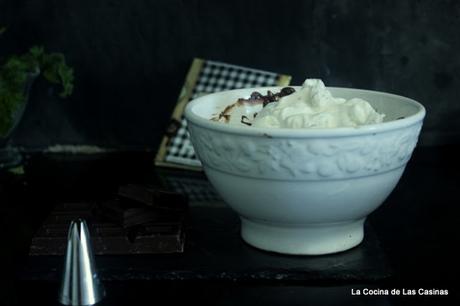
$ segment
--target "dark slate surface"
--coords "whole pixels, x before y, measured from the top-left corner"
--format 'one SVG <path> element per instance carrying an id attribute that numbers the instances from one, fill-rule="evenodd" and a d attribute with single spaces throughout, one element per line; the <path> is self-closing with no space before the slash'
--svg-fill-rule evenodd
<path id="1" fill-rule="evenodd" d="M 261 251 L 248 245 L 240 238 L 238 217 L 222 202 L 213 197 L 201 197 L 193 191 L 193 187 L 198 188 L 198 194 L 209 195 L 210 184 L 201 173 L 167 170 L 154 172 L 146 165 L 153 159 L 131 154 L 117 154 L 100 156 L 62 155 L 40 155 L 27 158 L 26 177 L 3 181 L 4 188 L 0 195 L 1 202 L 10 204 L 2 208 L 1 216 L 6 230 L 2 233 L 8 236 L 8 248 L 1 255 L 18 264 L 15 276 L 22 280 L 40 280 L 55 281 L 59 280 L 63 257 L 59 256 L 28 256 L 31 240 L 35 233 L 57 205 L 70 202 L 111 198 L 118 190 L 118 186 L 132 182 L 136 183 L 163 184 L 168 181 L 165 177 L 181 180 L 182 184 L 189 184 L 190 188 L 181 188 L 195 195 L 190 204 L 189 224 L 185 226 L 185 245 L 183 254 L 98 256 L 98 267 L 104 280 L 197 280 L 262 281 L 280 282 L 299 281 L 337 283 L 350 282 L 372 282 L 385 280 L 393 274 L 372 227 L 368 227 L 365 241 L 359 246 L 347 252 L 324 256 L 288 256 Z"/>
<path id="2" fill-rule="evenodd" d="M 137 282 L 105 282 L 107 297 L 97 306 L 136 305 L 149 305 L 156 304 L 173 306 L 174 305 L 191 305 L 228 306 L 240 305 L 245 306 L 251 306 L 261 304 L 265 306 L 287 305 L 292 306 L 318 305 L 331 306 L 351 305 L 356 306 L 372 306 L 407 305 L 419 306 L 432 304 L 426 303 L 420 298 L 408 297 L 396 299 L 386 296 L 354 296 L 350 294 L 351 290 L 380 289 L 377 285 L 359 284 L 336 286 L 314 286 L 296 285 L 282 286 L 278 285 L 246 283 L 244 285 L 230 282 L 210 282 L 206 281 L 194 282 Z M 59 289 L 59 282 L 41 282 L 31 281 L 29 282 L 21 282 L 22 288 L 27 288 L 28 295 L 18 295 L 15 305 L 34 305 L 39 295 L 41 304 L 56 305 L 56 296 Z M 435 298 L 437 305 L 446 305 L 441 302 L 449 302 L 448 298 Z M 11 294 L 11 290 L 6 296 L 2 296 L 4 302 Z"/>
<path id="3" fill-rule="evenodd" d="M 267 305 L 437 305 L 453 305 L 458 292 L 457 255 L 454 248 L 458 235 L 458 204 L 459 168 L 456 162 L 460 153 L 459 145 L 431 148 L 417 148 L 398 186 L 381 207 L 371 215 L 368 221 L 370 225 L 364 244 L 348 252 L 332 256 L 301 258 L 272 254 L 254 249 L 242 242 L 238 235 L 237 217 L 211 197 L 207 197 L 208 202 L 193 206 L 193 223 L 189 225 L 185 257 L 143 256 L 135 258 L 111 256 L 97 259 L 109 294 L 107 302 L 111 305 L 139 304 L 144 301 L 175 305 L 196 302 L 206 305 L 251 305 L 262 302 Z M 55 204 L 61 201 L 103 198 L 117 191 L 118 185 L 130 182 L 160 181 L 152 172 L 152 154 L 119 154 L 98 156 L 62 155 L 33 156 L 27 159 L 26 177 L 16 177 L 0 172 L 0 210 L 1 232 L 0 258 L 3 278 L 9 281 L 0 288 L 3 305 L 28 305 L 36 303 L 37 298 L 50 305 L 55 300 L 59 285 L 58 278 L 63 258 L 46 258 L 33 262 L 28 255 L 31 240 L 35 232 L 46 218 Z M 399 288 L 436 288 L 449 290 L 449 297 L 387 297 L 383 296 L 367 297 L 351 296 L 350 290 L 358 288 Z M 190 267 L 193 259 L 196 264 L 193 269 L 204 279 L 189 281 L 193 275 L 185 267 Z M 186 182 L 203 177 L 199 174 L 182 172 Z M 393 270 L 379 270 L 388 265 L 378 259 L 384 258 Z M 349 274 L 355 267 L 369 267 L 368 271 L 357 268 L 358 273 Z M 120 262 L 134 268 L 129 270 L 120 269 Z M 180 274 L 167 274 L 166 268 L 171 268 Z M 154 272 L 163 281 L 150 280 Z M 383 279 L 382 271 L 392 273 Z M 207 233 L 206 229 L 216 229 L 214 234 Z M 364 283 L 357 280 L 357 276 L 366 278 Z M 380 242 L 373 247 L 368 242 Z M 204 190 L 206 184 L 197 184 Z"/>
<path id="4" fill-rule="evenodd" d="M 363 283 L 381 281 L 391 276 L 391 269 L 386 260 L 377 238 L 371 228 L 367 228 L 365 241 L 359 246 L 349 251 L 327 256 L 288 256 L 258 250 L 244 243 L 239 234 L 239 219 L 230 209 L 223 207 L 208 207 L 191 207 L 190 225 L 186 230 L 186 241 L 184 254 L 119 256 L 97 256 L 98 269 L 103 280 L 223 280 L 240 281 L 244 280 L 263 281 L 300 281 L 340 283 L 350 281 Z M 20 278 L 28 280 L 59 280 L 63 257 L 35 256 L 30 258 L 20 273 Z"/>
<path id="5" fill-rule="evenodd" d="M 14 138 L 16 144 L 31 149 L 42 149 L 55 144 L 90 144 L 108 147 L 153 150 L 158 146 L 188 68 L 193 57 L 200 57 L 293 75 L 293 84 L 300 84 L 306 76 L 322 78 L 329 85 L 381 90 L 408 96 L 420 101 L 427 107 L 428 114 L 421 138 L 422 145 L 454 143 L 460 139 L 459 103 L 460 39 L 460 2 L 423 0 L 397 1 L 332 1 L 252 1 L 182 1 L 178 0 L 134 1 L 103 0 L 95 1 L 50 0 L 46 1 L 19 0 L 0 0 L 0 22 L 9 28 L 0 40 L 0 57 L 15 51 L 23 51 L 33 44 L 43 44 L 50 50 L 62 50 L 75 68 L 76 78 L 75 95 L 67 102 L 51 98 L 43 91 L 36 89 L 21 125 Z"/>

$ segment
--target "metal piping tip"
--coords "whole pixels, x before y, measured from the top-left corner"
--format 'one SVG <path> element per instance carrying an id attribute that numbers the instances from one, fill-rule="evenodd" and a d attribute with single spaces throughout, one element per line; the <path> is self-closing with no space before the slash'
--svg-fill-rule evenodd
<path id="1" fill-rule="evenodd" d="M 58 300 L 61 304 L 68 305 L 93 305 L 100 301 L 105 295 L 105 291 L 101 282 L 97 274 L 89 233 L 85 220 L 78 219 L 71 222 L 68 234 L 67 248 L 65 258 L 64 268 Z"/>

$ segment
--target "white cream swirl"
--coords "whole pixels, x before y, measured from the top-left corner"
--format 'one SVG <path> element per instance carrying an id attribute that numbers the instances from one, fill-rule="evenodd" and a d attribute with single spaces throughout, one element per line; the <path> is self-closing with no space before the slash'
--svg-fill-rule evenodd
<path id="1" fill-rule="evenodd" d="M 377 113 L 367 101 L 359 98 L 346 99 L 333 97 L 322 81 L 318 79 L 307 79 L 300 90 L 288 96 L 282 98 L 277 102 L 270 103 L 260 110 L 252 122 L 252 127 L 277 128 L 323 128 L 354 127 L 382 122 L 385 115 Z"/>

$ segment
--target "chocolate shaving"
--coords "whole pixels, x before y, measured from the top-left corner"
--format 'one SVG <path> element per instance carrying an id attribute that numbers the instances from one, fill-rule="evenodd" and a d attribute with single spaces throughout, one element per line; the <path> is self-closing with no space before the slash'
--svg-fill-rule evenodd
<path id="1" fill-rule="evenodd" d="M 229 122 L 231 117 L 231 115 L 229 114 L 221 114 L 219 118 L 219 119 L 223 118 L 225 122 Z"/>
<path id="2" fill-rule="evenodd" d="M 283 97 L 291 94 L 295 92 L 295 89 L 291 87 L 285 87 L 281 89 L 280 95 Z"/>
<path id="3" fill-rule="evenodd" d="M 211 118 L 211 120 L 216 121 L 222 121 L 222 118 L 224 122 L 227 123 L 230 121 L 231 116 L 229 113 L 236 105 L 236 103 L 229 105 L 216 117 Z"/>
<path id="4" fill-rule="evenodd" d="M 273 92 L 269 90 L 266 95 L 262 95 L 261 93 L 256 91 L 252 93 L 251 94 L 249 98 L 247 99 L 240 98 L 237 102 L 240 104 L 245 103 L 249 103 L 253 104 L 262 103 L 264 108 L 267 104 L 278 101 L 283 97 L 291 94 L 295 92 L 295 89 L 291 87 L 283 87 L 279 93 L 273 93 Z"/>
<path id="5" fill-rule="evenodd" d="M 263 95 L 259 92 L 255 91 L 251 93 L 250 97 L 246 99 L 242 98 L 238 99 L 237 102 L 227 106 L 222 112 L 211 119 L 211 120 L 216 121 L 222 121 L 228 123 L 231 117 L 230 113 L 234 107 L 245 104 L 260 104 L 264 107 L 270 103 L 279 101 L 283 97 L 287 96 L 295 92 L 295 89 L 291 87 L 284 87 L 277 93 L 273 93 L 272 91 L 268 90 L 266 95 Z M 248 117 L 243 115 L 241 119 L 241 123 L 250 126 L 252 125 Z M 258 113 L 254 113 L 252 118 L 256 118 L 257 114 Z"/>
<path id="6" fill-rule="evenodd" d="M 263 98 L 262 94 L 256 91 L 254 92 L 250 95 L 250 99 L 254 100 L 261 99 Z"/>
<path id="7" fill-rule="evenodd" d="M 249 120 L 250 119 L 246 116 L 244 114 L 241 118 L 241 121 L 240 122 L 249 126 L 253 125 L 252 124 Z"/>
<path id="8" fill-rule="evenodd" d="M 174 118 L 172 118 L 168 126 L 165 134 L 169 137 L 173 137 L 177 132 L 179 129 L 181 125 L 180 121 Z"/>

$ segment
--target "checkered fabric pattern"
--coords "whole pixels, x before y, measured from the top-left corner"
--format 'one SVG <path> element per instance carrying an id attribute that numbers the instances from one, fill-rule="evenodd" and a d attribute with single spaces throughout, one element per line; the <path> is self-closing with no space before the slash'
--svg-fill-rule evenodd
<path id="1" fill-rule="evenodd" d="M 170 141 L 168 145 L 167 154 L 165 158 L 166 161 L 171 162 L 183 164 L 193 166 L 201 166 L 200 162 L 197 158 L 194 151 L 193 147 L 191 143 L 187 129 L 187 124 L 184 116 L 182 116 L 180 123 L 180 127 L 174 137 Z"/>
<path id="2" fill-rule="evenodd" d="M 194 99 L 205 94 L 227 90 L 242 88 L 246 88 L 266 86 L 276 86 L 278 74 L 254 69 L 213 61 L 205 61 L 190 99 Z M 190 141 L 184 116 L 182 116 L 179 128 L 176 135 L 170 139 L 167 148 L 167 153 L 165 157 L 165 161 L 192 166 L 202 166 L 196 156 L 192 145 Z"/>
<path id="3" fill-rule="evenodd" d="M 213 187 L 207 179 L 200 179 L 180 176 L 176 176 L 168 175 L 164 180 L 167 187 L 175 192 L 186 195 L 191 202 L 213 202 L 222 201 L 221 197 L 217 193 Z"/>

